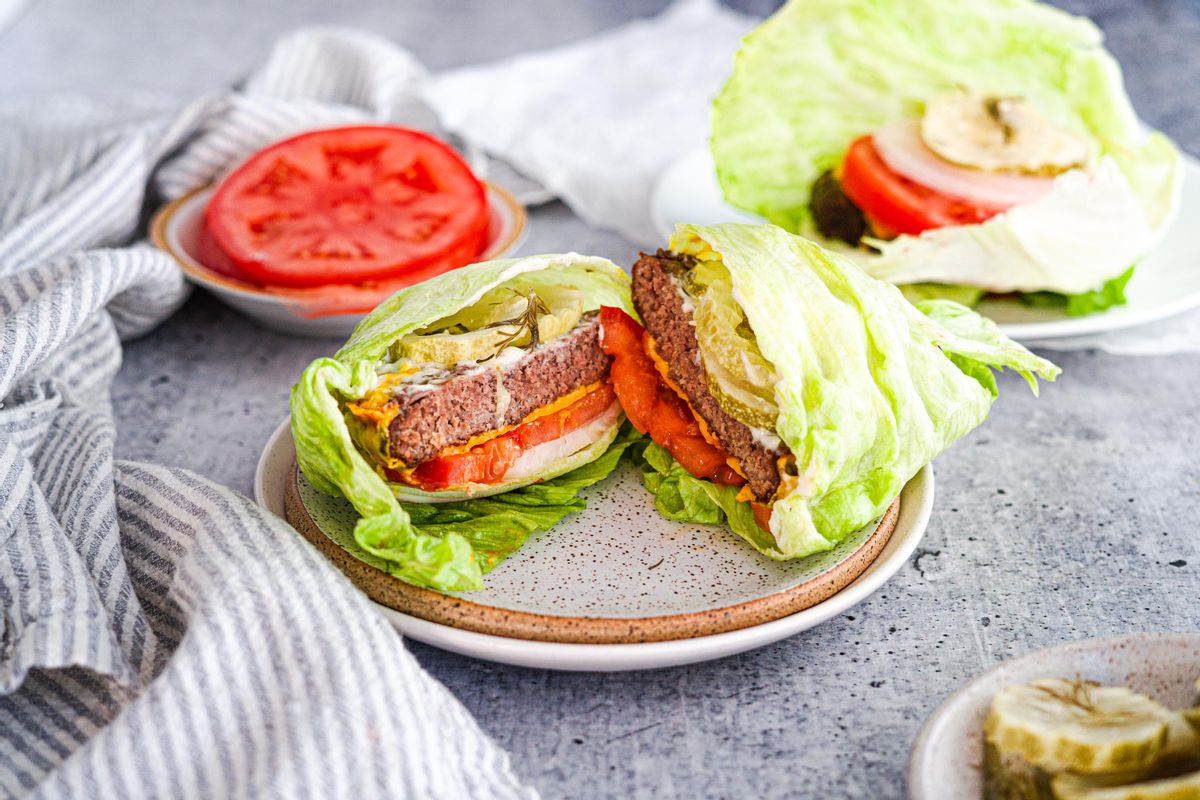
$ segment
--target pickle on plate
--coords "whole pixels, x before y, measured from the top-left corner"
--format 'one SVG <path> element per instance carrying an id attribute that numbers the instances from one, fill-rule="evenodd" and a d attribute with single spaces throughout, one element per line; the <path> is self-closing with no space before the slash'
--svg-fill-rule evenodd
<path id="1" fill-rule="evenodd" d="M 719 260 L 700 261 L 688 274 L 687 282 L 696 295 L 692 298 L 697 341 L 708 376 L 708 387 L 721 407 L 729 414 L 748 426 L 773 430 L 779 413 L 774 396 L 776 377 L 774 369 L 761 353 L 754 333 L 734 296 L 732 282 L 728 269 Z"/>
<path id="2" fill-rule="evenodd" d="M 536 324 L 537 343 L 545 343 L 573 329 L 581 319 L 583 308 L 582 293 L 570 287 L 540 287 L 521 290 L 506 288 L 494 290 L 472 305 L 450 316 L 433 323 L 423 332 L 412 333 L 399 338 L 392 347 L 392 357 L 398 360 L 404 358 L 420 363 L 437 363 L 451 366 L 465 362 L 488 360 L 508 346 L 525 347 L 533 342 L 532 333 Z"/>
<path id="3" fill-rule="evenodd" d="M 1053 800 L 1050 784 L 1051 775 L 1026 761 L 1018 755 L 1000 752 L 991 742 L 985 742 L 983 769 L 984 773 L 984 800 Z"/>
<path id="4" fill-rule="evenodd" d="M 1104 687 L 1089 681 L 1058 679 L 1049 679 L 1005 688 L 994 699 L 985 726 L 986 739 L 1002 753 L 1016 755 L 1033 765 L 1051 772 L 1067 771 L 1090 775 L 1141 770 L 1156 764 L 1167 742 L 1169 712 L 1157 702 L 1123 687 Z"/>
<path id="5" fill-rule="evenodd" d="M 1113 783 L 1114 779 L 1098 778 L 1094 776 L 1080 776 L 1067 773 L 1056 776 L 1051 783 L 1054 800 L 1195 800 L 1200 797 L 1200 772 L 1192 772 L 1181 775 L 1129 783 Z"/>

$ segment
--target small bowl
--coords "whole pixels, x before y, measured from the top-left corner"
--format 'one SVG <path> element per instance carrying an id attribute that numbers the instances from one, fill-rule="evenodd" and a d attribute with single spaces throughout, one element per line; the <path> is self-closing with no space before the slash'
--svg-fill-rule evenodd
<path id="1" fill-rule="evenodd" d="M 955 691 L 926 721 L 914 743 L 908 767 L 908 795 L 911 800 L 940 800 L 944 798 L 980 798 L 983 794 L 983 783 L 984 723 L 994 695 L 1005 686 L 1046 678 L 1085 678 L 1109 685 L 1127 686 L 1177 710 L 1190 705 L 1197 691 L 1193 682 L 1200 673 L 1200 634 L 1142 633 L 1081 640 L 1050 648 L 1035 651 L 994 666 Z"/>
<path id="2" fill-rule="evenodd" d="M 175 258 L 189 280 L 207 289 L 228 305 L 250 317 L 264 327 L 288 334 L 309 337 L 347 337 L 369 309 L 350 313 L 331 313 L 321 307 L 324 288 L 304 289 L 266 288 L 228 276 L 205 265 L 198 256 L 198 244 L 205 209 L 213 191 L 211 185 L 196 190 L 165 205 L 154 215 L 150 227 L 150 237 L 154 244 Z M 509 192 L 485 181 L 489 210 L 488 242 L 477 260 L 484 261 L 501 257 L 514 251 L 526 235 L 528 224 L 527 211 Z M 372 308 L 382 297 L 368 303 Z"/>

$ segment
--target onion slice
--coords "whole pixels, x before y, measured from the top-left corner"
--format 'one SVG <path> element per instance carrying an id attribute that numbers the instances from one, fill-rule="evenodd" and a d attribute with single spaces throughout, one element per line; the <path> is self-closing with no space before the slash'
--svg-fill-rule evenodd
<path id="1" fill-rule="evenodd" d="M 503 475 L 502 482 L 509 482 L 526 478 L 544 471 L 552 464 L 590 445 L 598 439 L 617 422 L 621 410 L 619 402 L 615 401 L 600 416 L 577 429 L 558 438 L 542 443 L 524 451 Z"/>
<path id="2" fill-rule="evenodd" d="M 873 134 L 873 142 L 880 156 L 889 168 L 904 177 L 947 196 L 957 198 L 981 207 L 1000 211 L 1037 200 L 1053 188 L 1054 178 L 1030 175 L 989 173 L 956 166 L 942 159 L 930 150 L 921 139 L 917 121 L 910 119 L 893 120 Z"/>

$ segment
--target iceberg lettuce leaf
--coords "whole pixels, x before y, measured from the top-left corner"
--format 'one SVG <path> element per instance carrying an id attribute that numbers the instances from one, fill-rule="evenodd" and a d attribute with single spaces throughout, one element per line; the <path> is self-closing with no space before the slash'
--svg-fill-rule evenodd
<path id="1" fill-rule="evenodd" d="M 795 458 L 798 475 L 774 504 L 770 527 L 778 557 L 795 558 L 824 550 L 882 514 L 908 480 L 948 446 L 984 421 L 997 391 L 992 370 L 1014 369 L 1036 387 L 1036 376 L 1053 381 L 1060 369 L 1003 336 L 995 324 L 962 305 L 946 300 L 923 301 L 919 309 L 906 301 L 897 288 L 870 277 L 846 258 L 774 226 L 727 224 L 708 227 L 678 225 L 671 248 L 703 258 L 719 257 L 730 272 L 734 293 L 755 334 L 760 350 L 776 371 L 775 397 L 780 415 L 775 429 Z M 709 495 L 731 517 L 719 491 Z"/>
<path id="2" fill-rule="evenodd" d="M 969 3 L 931 3 L 924 0 L 792 0 L 746 38 L 711 112 L 711 145 L 719 181 L 727 201 L 794 232 L 816 236 L 808 204 L 817 176 L 839 164 L 850 142 L 897 118 L 919 116 L 928 98 L 963 85 L 987 95 L 1026 97 L 1054 124 L 1087 140 L 1103 174 L 1096 188 L 1068 180 L 1035 214 L 1003 214 L 980 225 L 955 226 L 897 239 L 879 256 L 860 256 L 867 272 L 895 283 L 931 282 L 968 285 L 1001 292 L 1049 290 L 1072 295 L 1096 290 L 1152 247 L 1170 222 L 1178 206 L 1182 175 L 1180 153 L 1165 135 L 1144 131 L 1126 94 L 1119 65 L 1103 47 L 1103 33 L 1088 20 L 1030 0 L 975 0 Z M 1083 195 L 1096 196 L 1079 207 Z"/>

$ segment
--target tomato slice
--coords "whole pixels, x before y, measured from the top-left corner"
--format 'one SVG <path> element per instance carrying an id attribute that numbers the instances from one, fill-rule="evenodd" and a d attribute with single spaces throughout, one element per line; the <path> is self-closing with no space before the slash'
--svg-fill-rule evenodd
<path id="1" fill-rule="evenodd" d="M 725 485 L 738 486 L 745 482 L 728 464 L 728 453 L 710 443 L 703 437 L 699 424 L 687 403 L 663 381 L 646 349 L 647 334 L 642 326 L 622 309 L 604 306 L 600 310 L 601 348 L 613 358 L 611 375 L 616 395 L 634 427 L 668 450 L 691 475 Z"/>
<path id="2" fill-rule="evenodd" d="M 413 283 L 471 262 L 485 247 L 489 215 L 485 188 L 451 147 L 425 133 L 401 127 L 380 125 L 329 129 L 300 134 L 259 151 L 223 180 L 207 206 L 204 222 L 217 245 L 250 280 L 263 285 L 297 287 L 405 278 Z"/>
<path id="3" fill-rule="evenodd" d="M 869 135 L 856 140 L 850 145 L 843 163 L 841 179 L 843 192 L 873 222 L 880 233 L 917 235 L 926 230 L 942 227 L 980 223 L 999 213 L 1004 209 L 982 207 L 961 199 L 947 196 L 896 173 L 882 160 Z"/>
<path id="4" fill-rule="evenodd" d="M 755 521 L 759 528 L 770 533 L 770 521 L 772 513 L 772 507 L 754 500 L 751 504 Z"/>
<path id="5" fill-rule="evenodd" d="M 410 483 L 430 492 L 471 483 L 484 484 L 498 484 L 524 451 L 572 432 L 601 416 L 612 404 L 616 396 L 611 384 L 605 382 L 568 406 L 553 413 L 526 422 L 506 433 L 474 447 L 465 452 L 436 457 L 420 464 L 407 479 L 395 472 L 389 473 L 389 478 Z"/>

